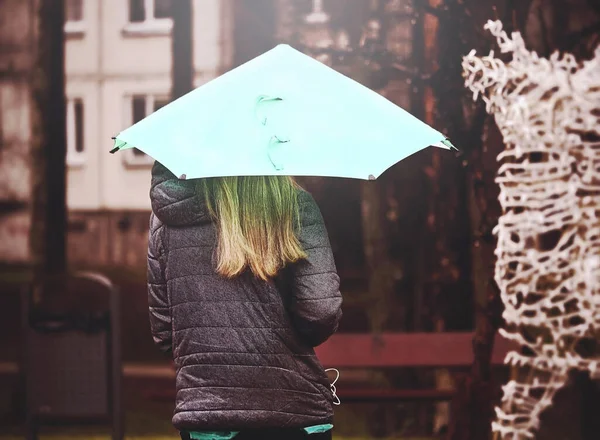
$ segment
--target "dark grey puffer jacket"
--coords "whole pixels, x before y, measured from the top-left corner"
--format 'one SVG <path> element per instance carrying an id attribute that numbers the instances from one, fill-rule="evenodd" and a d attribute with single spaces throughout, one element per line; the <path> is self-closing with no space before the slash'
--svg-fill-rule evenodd
<path id="1" fill-rule="evenodd" d="M 153 212 L 151 216 L 148 261 L 148 282 L 151 331 L 155 341 L 164 352 L 172 351 L 177 371 L 176 382 L 177 393 L 173 424 L 179 430 L 221 430 L 278 427 L 303 427 L 332 422 L 333 412 L 330 383 L 312 348 L 335 332 L 342 314 L 338 275 L 321 213 L 313 198 L 305 191 L 299 192 L 302 226 L 299 238 L 309 258 L 290 266 L 273 281 L 263 282 L 247 271 L 237 278 L 229 280 L 217 275 L 211 260 L 216 243 L 216 231 L 202 198 L 196 194 L 193 181 L 180 181 L 162 165 L 155 163 L 150 194 Z"/>

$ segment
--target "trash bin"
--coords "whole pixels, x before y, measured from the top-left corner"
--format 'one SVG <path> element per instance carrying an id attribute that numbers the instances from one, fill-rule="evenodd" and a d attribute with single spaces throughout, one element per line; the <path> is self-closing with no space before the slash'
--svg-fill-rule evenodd
<path id="1" fill-rule="evenodd" d="M 46 424 L 111 423 L 113 440 L 122 440 L 124 435 L 124 421 L 121 397 L 121 367 L 119 295 L 116 287 L 104 275 L 88 272 L 79 272 L 45 283 L 46 289 L 41 299 L 36 298 L 39 286 L 31 285 L 24 289 L 22 297 L 23 329 L 22 375 L 25 386 L 26 440 L 37 440 L 39 427 Z"/>

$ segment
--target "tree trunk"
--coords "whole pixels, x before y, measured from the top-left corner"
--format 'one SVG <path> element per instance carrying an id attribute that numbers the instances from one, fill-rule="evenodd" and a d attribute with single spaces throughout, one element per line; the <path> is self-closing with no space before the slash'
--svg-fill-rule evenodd
<path id="1" fill-rule="evenodd" d="M 278 35 L 283 38 L 291 37 L 290 32 L 282 32 L 281 25 L 277 23 L 278 18 L 286 17 L 292 23 L 290 15 L 293 11 L 293 2 L 268 0 L 236 0 L 234 8 L 234 27 L 233 31 L 234 44 L 233 63 L 236 67 L 252 59 L 273 48 L 275 44 L 275 39 Z"/>
<path id="2" fill-rule="evenodd" d="M 393 269 L 390 261 L 388 244 L 389 240 L 387 236 L 382 214 L 382 194 L 380 182 L 370 181 L 361 183 L 363 242 L 366 263 L 369 279 L 369 295 L 371 300 L 368 314 L 372 333 L 381 333 L 389 316 L 390 310 L 390 302 L 393 286 Z"/>
<path id="3" fill-rule="evenodd" d="M 474 294 L 472 245 L 474 216 L 469 201 L 473 173 L 477 171 L 473 169 L 469 160 L 474 153 L 481 150 L 485 111 L 481 108 L 475 108 L 473 113 L 467 112 L 464 106 L 466 92 L 463 85 L 461 57 L 473 47 L 481 45 L 477 39 L 479 23 L 471 14 L 464 2 L 457 0 L 436 1 L 429 1 L 429 6 L 440 14 L 437 19 L 435 48 L 431 48 L 439 70 L 432 80 L 432 91 L 436 99 L 437 123 L 446 129 L 447 134 L 463 153 L 465 157 L 443 165 L 438 174 L 431 171 L 431 175 L 440 174 L 436 182 L 439 187 L 439 194 L 436 199 L 440 205 L 435 212 L 435 229 L 440 239 L 440 244 L 435 246 L 437 253 L 447 261 L 440 265 L 439 275 L 444 281 L 444 300 L 440 302 L 440 315 L 446 330 L 464 331 L 472 327 Z M 476 359 L 470 375 L 466 381 L 459 382 L 456 395 L 450 407 L 451 414 L 447 438 L 465 440 L 488 438 L 491 431 L 492 402 L 489 389 L 491 351 L 496 329 L 490 319 L 480 319 L 477 324 L 474 346 Z"/>
<path id="4" fill-rule="evenodd" d="M 67 210 L 66 205 L 66 104 L 65 100 L 64 33 L 64 0 L 35 0 L 33 13 L 34 29 L 34 46 L 35 62 L 31 76 L 32 120 L 31 164 L 32 170 L 32 219 L 30 239 L 31 254 L 37 278 L 63 273 L 67 268 L 66 239 Z"/>
<path id="5" fill-rule="evenodd" d="M 368 292 L 369 302 L 367 313 L 371 331 L 375 340 L 384 331 L 392 309 L 392 301 L 394 285 L 394 266 L 389 253 L 389 240 L 383 214 L 383 185 L 381 181 L 361 181 L 361 199 L 363 243 L 368 280 Z M 370 435 L 374 437 L 388 436 L 393 428 L 393 419 L 388 408 L 383 404 L 377 404 L 367 418 L 367 428 Z M 371 381 L 388 384 L 392 378 L 387 372 L 371 373 Z"/>
<path id="6" fill-rule="evenodd" d="M 191 0 L 180 0 L 173 2 L 172 11 L 173 20 L 172 43 L 172 101 L 190 92 L 194 88 L 193 81 L 194 72 L 193 61 L 193 34 L 192 13 L 193 13 Z"/>

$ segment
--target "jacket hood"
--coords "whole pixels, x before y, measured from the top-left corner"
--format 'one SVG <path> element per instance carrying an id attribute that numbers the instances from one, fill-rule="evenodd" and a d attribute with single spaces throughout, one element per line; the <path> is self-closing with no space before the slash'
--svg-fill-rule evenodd
<path id="1" fill-rule="evenodd" d="M 156 216 L 161 222 L 170 226 L 191 226 L 211 222 L 211 218 L 204 197 L 196 192 L 196 184 L 194 180 L 180 180 L 164 166 L 158 162 L 155 162 L 152 171 L 152 175 L 150 195 L 152 210 Z"/>

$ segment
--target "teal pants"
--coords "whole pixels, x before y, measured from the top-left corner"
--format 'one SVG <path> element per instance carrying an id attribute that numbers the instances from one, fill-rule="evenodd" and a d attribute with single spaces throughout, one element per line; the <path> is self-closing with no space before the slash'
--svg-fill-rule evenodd
<path id="1" fill-rule="evenodd" d="M 309 434 L 303 429 L 271 429 L 267 430 L 251 430 L 239 432 L 232 440 L 332 440 L 332 431 L 330 430 L 326 432 Z M 180 437 L 184 440 L 190 440 L 192 439 L 188 433 L 182 432 Z M 215 440 L 218 440 L 223 437 L 214 437 Z"/>

